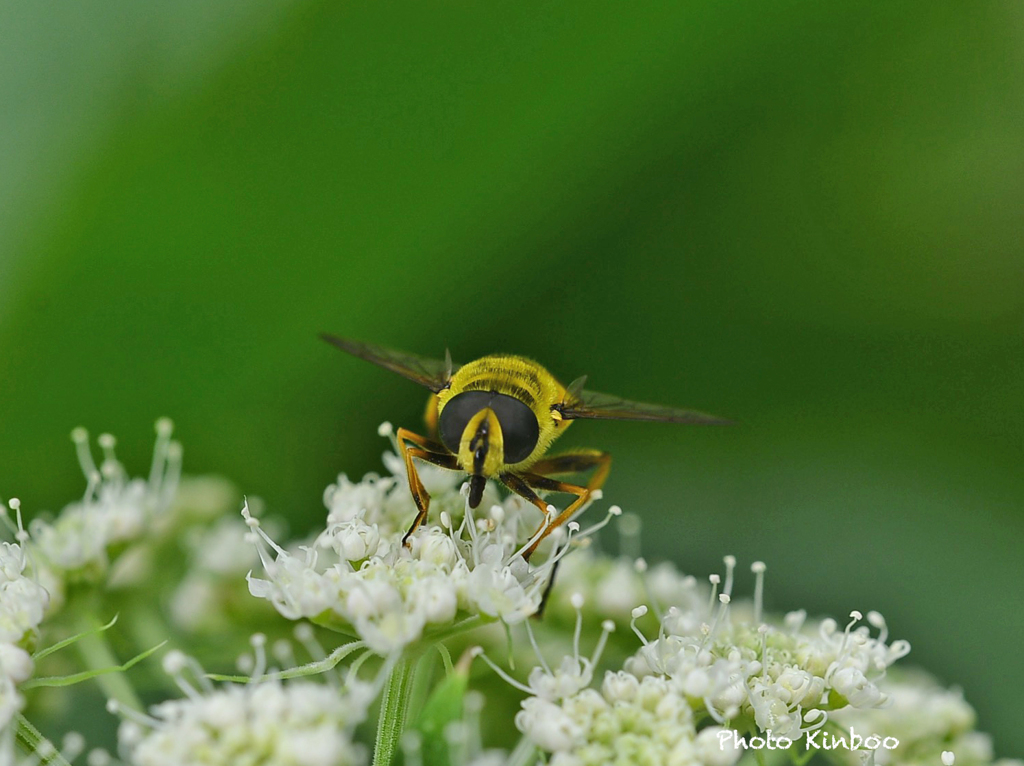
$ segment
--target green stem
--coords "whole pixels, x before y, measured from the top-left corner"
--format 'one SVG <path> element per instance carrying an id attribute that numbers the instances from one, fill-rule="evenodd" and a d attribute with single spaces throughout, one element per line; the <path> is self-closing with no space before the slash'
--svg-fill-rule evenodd
<path id="1" fill-rule="evenodd" d="M 94 631 L 99 624 L 90 615 L 80 613 L 77 618 L 77 628 L 85 634 L 74 644 L 88 670 L 102 670 L 121 665 L 107 642 L 106 631 Z M 102 691 L 108 699 L 116 700 L 118 704 L 139 711 L 144 709 L 139 698 L 123 673 L 117 672 L 109 672 L 94 677 Z"/>
<path id="2" fill-rule="evenodd" d="M 528 766 L 537 762 L 536 746 L 528 738 L 522 736 L 507 760 L 507 766 Z"/>
<path id="3" fill-rule="evenodd" d="M 404 656 L 397 661 L 391 671 L 384 691 L 379 715 L 372 766 L 390 766 L 404 729 L 404 725 L 409 703 L 410 693 L 418 658 Z"/>
<path id="4" fill-rule="evenodd" d="M 51 744 L 27 718 L 18 713 L 16 736 L 19 743 L 28 753 L 39 755 L 40 748 L 45 744 Z M 49 756 L 41 757 L 40 764 L 47 766 L 72 766 L 54 746 L 54 751 Z"/>

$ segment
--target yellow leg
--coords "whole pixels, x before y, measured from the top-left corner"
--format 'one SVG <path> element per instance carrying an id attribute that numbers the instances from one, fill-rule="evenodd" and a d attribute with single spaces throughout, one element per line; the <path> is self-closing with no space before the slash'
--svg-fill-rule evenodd
<path id="1" fill-rule="evenodd" d="M 521 475 L 509 473 L 499 476 L 500 480 L 512 491 L 536 506 L 546 518 L 547 514 L 548 503 L 537 495 Z"/>
<path id="2" fill-rule="evenodd" d="M 533 464 L 531 474 L 544 477 L 554 475 L 579 473 L 595 469 L 585 489 L 574 485 L 558 483 L 539 488 L 554 491 L 566 491 L 577 495 L 577 499 L 555 520 L 524 554 L 524 558 L 528 560 L 539 543 L 550 531 L 566 521 L 586 502 L 592 492 L 602 486 L 610 470 L 611 457 L 609 453 L 593 450 L 580 450 L 576 452 L 550 457 Z M 541 619 L 553 587 L 559 562 L 556 562 L 550 576 L 537 611 L 532 618 Z M 517 488 L 513 488 L 517 493 L 534 503 L 546 514 L 547 504 L 530 489 L 531 477 L 523 476 L 523 483 L 529 494 L 524 494 Z"/>
<path id="3" fill-rule="evenodd" d="M 418 511 L 413 523 L 403 538 L 403 545 L 407 545 L 409 538 L 426 518 L 429 510 L 430 496 L 423 485 L 412 459 L 417 458 L 438 466 L 452 470 L 458 470 L 457 457 L 443 451 L 444 447 L 404 428 L 398 428 L 396 435 L 406 467 L 410 490 Z M 419 446 L 410 447 L 406 442 L 411 442 Z"/>
<path id="4" fill-rule="evenodd" d="M 533 488 L 553 492 L 559 492 L 576 495 L 576 499 L 549 524 L 543 523 L 534 534 L 535 539 L 522 555 L 527 562 L 539 544 L 554 530 L 572 518 L 576 511 L 586 503 L 592 492 L 590 488 L 557 481 L 550 478 L 531 473 L 524 474 L 504 474 L 500 478 L 509 489 L 535 505 L 547 516 L 547 503 L 534 492 Z"/>

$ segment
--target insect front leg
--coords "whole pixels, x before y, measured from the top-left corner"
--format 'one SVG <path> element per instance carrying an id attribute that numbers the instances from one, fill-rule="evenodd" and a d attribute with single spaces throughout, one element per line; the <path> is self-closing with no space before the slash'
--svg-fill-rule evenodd
<path id="1" fill-rule="evenodd" d="M 406 467 L 410 490 L 418 511 L 413 523 L 402 539 L 403 545 L 408 545 L 409 538 L 427 517 L 430 500 L 430 496 L 423 484 L 414 463 L 414 458 L 451 470 L 458 470 L 457 457 L 446 452 L 443 446 L 404 428 L 398 428 L 396 435 Z M 411 442 L 417 446 L 410 447 L 407 442 Z"/>

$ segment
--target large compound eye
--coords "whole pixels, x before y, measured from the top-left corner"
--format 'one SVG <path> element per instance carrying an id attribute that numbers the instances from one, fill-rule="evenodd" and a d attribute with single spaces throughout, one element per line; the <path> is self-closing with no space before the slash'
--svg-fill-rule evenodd
<path id="1" fill-rule="evenodd" d="M 503 447 L 503 459 L 506 464 L 517 463 L 527 458 L 535 448 L 539 438 L 539 425 L 533 411 L 524 403 L 510 396 L 488 391 L 471 391 L 458 394 L 446 403 L 439 416 L 438 429 L 442 443 L 452 452 L 457 454 L 464 431 L 470 420 L 483 409 L 489 407 L 494 411 L 502 431 Z"/>
<path id="2" fill-rule="evenodd" d="M 488 406 L 494 394 L 487 391 L 470 391 L 458 394 L 446 403 L 439 416 L 438 425 L 439 435 L 443 444 L 453 453 L 458 454 L 462 436 L 469 421 L 474 416 L 481 410 Z"/>
<path id="3" fill-rule="evenodd" d="M 530 407 L 516 398 L 502 394 L 495 394 L 489 405 L 497 416 L 502 432 L 504 451 L 504 462 L 509 465 L 526 459 L 533 451 L 539 439 L 539 427 L 537 419 Z"/>

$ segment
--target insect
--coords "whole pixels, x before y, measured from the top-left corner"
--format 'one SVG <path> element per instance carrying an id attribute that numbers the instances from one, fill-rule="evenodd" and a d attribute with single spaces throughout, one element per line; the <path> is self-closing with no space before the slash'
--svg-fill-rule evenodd
<path id="1" fill-rule="evenodd" d="M 415 460 L 469 474 L 469 508 L 478 507 L 488 479 L 497 479 L 510 490 L 539 508 L 545 519 L 522 556 L 527 560 L 547 535 L 571 519 L 608 477 L 611 457 L 607 452 L 589 449 L 547 457 L 551 445 L 576 419 L 610 419 L 702 424 L 722 424 L 730 422 L 705 413 L 631 401 L 583 389 L 585 375 L 565 387 L 540 364 L 520 356 L 497 354 L 486 356 L 461 366 L 453 364 L 449 355 L 442 361 L 321 333 L 321 338 L 346 352 L 394 372 L 432 391 L 425 416 L 429 438 L 400 427 L 395 434 L 406 466 L 410 489 L 419 513 L 403 538 L 404 544 L 428 515 L 430 498 L 416 470 Z M 553 519 L 548 518 L 548 505 L 537 491 L 571 494 L 575 499 Z M 554 477 L 593 471 L 585 486 L 564 482 Z"/>

